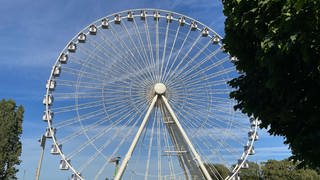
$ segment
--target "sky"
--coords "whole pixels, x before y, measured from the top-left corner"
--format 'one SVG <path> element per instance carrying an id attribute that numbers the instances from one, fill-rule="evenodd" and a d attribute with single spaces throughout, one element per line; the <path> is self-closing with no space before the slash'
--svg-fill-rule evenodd
<path id="1" fill-rule="evenodd" d="M 69 1 L 59 0 L 52 1 L 46 0 L 37 1 L 31 0 L 21 0 L 17 1 L 7 0 L 0 0 L 0 65 L 1 69 L 0 74 L 0 98 L 14 99 L 18 105 L 23 105 L 25 109 L 22 138 L 23 150 L 21 158 L 22 162 L 19 168 L 18 179 L 34 179 L 36 168 L 40 153 L 40 147 L 37 141 L 44 131 L 46 126 L 42 121 L 42 116 L 44 108 L 42 104 L 42 99 L 45 92 L 45 83 L 49 76 L 51 68 L 60 52 L 71 38 L 75 35 L 84 27 L 101 17 L 123 10 L 138 8 L 155 8 L 169 10 L 189 16 L 207 25 L 221 35 L 224 35 L 223 29 L 224 23 L 223 8 L 220 0 L 120 0 L 116 1 L 112 0 L 67 0 Z M 259 132 L 260 140 L 255 144 L 256 155 L 248 160 L 257 161 L 265 161 L 268 159 L 281 159 L 291 156 L 287 146 L 283 145 L 283 138 L 270 136 L 264 129 Z M 42 179 L 48 179 L 53 174 L 62 174 L 58 169 L 58 159 L 50 156 L 49 149 L 50 143 L 47 143 L 45 155 L 44 165 L 41 172 Z"/>

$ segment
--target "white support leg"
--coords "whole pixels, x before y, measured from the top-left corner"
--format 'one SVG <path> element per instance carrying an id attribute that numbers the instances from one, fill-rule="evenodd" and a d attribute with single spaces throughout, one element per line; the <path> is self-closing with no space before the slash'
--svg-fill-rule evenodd
<path id="1" fill-rule="evenodd" d="M 152 109 L 153 109 L 158 97 L 158 95 L 155 95 L 155 96 L 152 101 L 152 102 L 149 107 L 143 120 L 138 130 L 128 151 L 123 160 L 115 177 L 114 180 L 120 180 L 127 166 L 128 162 L 130 159 L 138 141 L 147 122 L 151 113 Z"/>
<path id="2" fill-rule="evenodd" d="M 46 141 L 46 137 L 44 134 L 40 140 L 40 144 L 41 150 L 40 157 L 36 171 L 36 173 L 35 180 L 39 180 L 41 168 L 43 159 L 44 152 L 45 148 Z"/>
<path id="3" fill-rule="evenodd" d="M 193 146 L 190 140 L 185 132 L 183 128 L 179 122 L 173 110 L 168 102 L 168 101 L 165 96 L 161 95 L 162 99 L 165 104 L 166 107 L 171 115 L 177 126 L 179 130 L 180 130 L 183 137 L 187 143 L 195 158 L 198 161 L 200 168 L 202 171 L 204 175 L 207 180 L 212 180 L 212 179 L 209 173 L 205 167 L 199 155 Z"/>

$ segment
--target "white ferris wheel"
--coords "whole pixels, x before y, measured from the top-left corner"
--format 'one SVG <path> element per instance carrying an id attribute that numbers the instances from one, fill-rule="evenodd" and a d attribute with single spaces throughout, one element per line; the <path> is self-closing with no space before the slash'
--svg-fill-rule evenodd
<path id="1" fill-rule="evenodd" d="M 213 30 L 192 18 L 173 12 L 155 9 L 135 9 L 120 12 L 101 18 L 83 29 L 73 38 L 62 51 L 54 65 L 46 85 L 46 93 L 43 101 L 45 108 L 43 119 L 48 124 L 44 137 L 52 139 L 51 154 L 60 156 L 60 164 L 56 165 L 62 170 L 69 170 L 72 179 L 178 179 L 237 179 L 240 168 L 247 168 L 247 156 L 254 154 L 253 142 L 258 139 L 257 132 L 258 121 L 252 118 L 248 119 L 245 115 L 233 109 L 235 102 L 228 97 L 232 89 L 227 82 L 238 75 L 232 62 L 238 60 L 224 51 L 220 36 Z M 225 165 L 230 171 L 228 177 L 223 177 L 215 165 Z"/>

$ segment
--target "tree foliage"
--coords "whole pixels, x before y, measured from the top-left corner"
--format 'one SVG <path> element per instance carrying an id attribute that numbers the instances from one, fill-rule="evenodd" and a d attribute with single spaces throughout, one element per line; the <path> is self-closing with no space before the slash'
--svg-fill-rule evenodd
<path id="1" fill-rule="evenodd" d="M 260 164 L 253 162 L 248 161 L 249 167 L 247 168 L 242 168 L 238 173 L 240 179 L 247 180 L 305 180 L 320 180 L 320 174 L 316 170 L 309 168 L 298 168 L 299 163 L 286 159 L 278 161 L 276 160 L 269 160 L 266 162 L 261 162 Z M 204 164 L 213 179 L 223 180 L 229 175 L 230 171 L 225 165 L 219 164 L 208 163 Z"/>
<path id="2" fill-rule="evenodd" d="M 297 180 L 316 180 L 320 179 L 320 175 L 314 170 L 310 169 L 301 169 L 297 168 L 297 163 L 287 160 L 278 161 L 274 160 L 268 160 L 262 167 L 263 172 L 263 176 L 265 180 L 284 180 L 288 179 L 288 180 L 292 179 Z"/>
<path id="3" fill-rule="evenodd" d="M 233 56 L 235 56 L 240 60 L 235 63 L 237 70 L 242 74 L 237 78 L 232 80 L 228 83 L 236 89 L 229 96 L 237 100 L 237 105 L 234 107 L 241 110 L 250 116 L 254 116 L 262 121 L 260 127 L 269 129 L 268 132 L 273 135 L 280 135 L 285 137 L 285 142 L 291 148 L 294 159 L 302 162 L 301 165 L 308 165 L 314 167 L 320 167 L 320 123 L 319 119 L 320 115 L 320 24 L 320 0 L 224 0 L 224 13 L 226 17 L 225 26 L 225 37 L 223 41 L 225 48 Z"/>
<path id="4" fill-rule="evenodd" d="M 22 125 L 24 109 L 22 106 L 17 107 L 15 102 L 12 100 L 1 100 L 0 103 L 0 179 L 16 179 L 16 174 L 18 171 L 15 166 L 20 164 L 19 156 L 21 155 L 22 147 L 20 140 L 20 138 L 22 131 Z"/>

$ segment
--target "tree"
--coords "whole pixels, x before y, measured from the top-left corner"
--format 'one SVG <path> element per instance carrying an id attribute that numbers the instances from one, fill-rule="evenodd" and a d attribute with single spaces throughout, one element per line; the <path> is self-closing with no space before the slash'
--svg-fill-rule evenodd
<path id="1" fill-rule="evenodd" d="M 247 169 L 241 169 L 239 173 L 240 179 L 249 180 L 257 180 L 261 179 L 260 176 L 260 169 L 258 164 L 253 162 L 248 162 L 249 168 Z"/>
<path id="2" fill-rule="evenodd" d="M 251 116 L 261 119 L 261 128 L 267 128 L 270 135 L 280 135 L 285 137 L 285 143 L 289 145 L 293 155 L 293 159 L 301 161 L 301 165 L 306 165 L 320 168 L 320 94 L 320 4 L 320 0 L 223 0 L 225 19 L 225 37 L 223 41 L 225 48 L 232 56 L 236 56 L 239 60 L 234 63 L 238 71 L 241 73 L 239 77 L 232 80 L 228 83 L 236 89 L 229 96 L 237 101 L 235 108 Z"/>
<path id="3" fill-rule="evenodd" d="M 262 166 L 264 178 L 266 180 L 289 180 L 293 179 L 298 180 L 315 180 L 320 179 L 320 175 L 314 170 L 308 169 L 298 169 L 297 166 L 298 164 L 292 161 L 286 160 L 279 161 L 273 160 L 269 160 Z"/>
<path id="4" fill-rule="evenodd" d="M 218 178 L 219 180 L 223 180 L 228 176 L 230 171 L 229 170 L 229 169 L 222 164 L 215 164 L 207 163 L 209 164 L 204 164 L 210 175 L 213 179 L 217 179 Z"/>
<path id="5" fill-rule="evenodd" d="M 1 100 L 0 103 L 0 179 L 17 179 L 16 174 L 18 171 L 15 166 L 20 164 L 19 156 L 21 155 L 22 147 L 20 140 L 20 138 L 22 131 L 22 125 L 24 109 L 22 106 L 17 107 L 15 102 L 12 100 Z"/>

